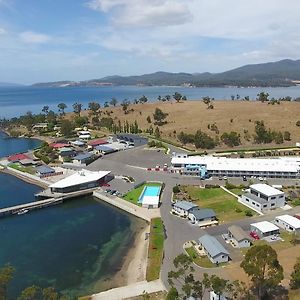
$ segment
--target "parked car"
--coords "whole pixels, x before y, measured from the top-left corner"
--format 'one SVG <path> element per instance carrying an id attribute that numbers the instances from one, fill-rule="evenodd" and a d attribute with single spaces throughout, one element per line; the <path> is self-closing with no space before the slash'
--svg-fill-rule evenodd
<path id="1" fill-rule="evenodd" d="M 258 181 L 263 181 L 265 179 L 262 177 L 257 178 L 260 180 Z"/>
<path id="2" fill-rule="evenodd" d="M 257 233 L 252 231 L 251 233 L 250 231 L 250 236 L 256 240 L 259 240 L 260 238 L 257 234 Z"/>
<path id="3" fill-rule="evenodd" d="M 223 176 L 223 180 L 227 180 L 227 176 Z"/>
<path id="4" fill-rule="evenodd" d="M 115 195 L 113 194 L 118 191 L 115 190 L 111 190 L 110 193 L 111 195 Z"/>
<path id="5" fill-rule="evenodd" d="M 243 181 L 247 181 L 247 180 L 246 176 L 243 176 Z"/>
<path id="6" fill-rule="evenodd" d="M 106 189 L 105 191 L 106 193 L 110 193 L 111 191 L 111 189 Z"/>

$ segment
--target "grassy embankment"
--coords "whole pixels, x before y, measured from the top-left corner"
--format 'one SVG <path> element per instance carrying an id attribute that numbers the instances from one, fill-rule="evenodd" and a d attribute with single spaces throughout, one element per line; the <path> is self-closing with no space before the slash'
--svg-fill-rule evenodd
<path id="1" fill-rule="evenodd" d="M 195 264 L 201 267 L 206 268 L 212 268 L 217 266 L 215 265 L 211 262 L 207 256 L 201 256 L 199 255 L 194 247 L 195 246 L 190 247 L 185 249 L 187 253 L 192 259 Z"/>
<path id="2" fill-rule="evenodd" d="M 18 170 L 22 172 L 28 173 L 34 175 L 35 175 L 35 171 L 34 168 L 29 166 L 30 167 L 26 167 L 21 165 L 17 163 L 12 163 L 8 165 L 10 166 L 8 167 L 14 168 L 12 169 Z"/>
<path id="3" fill-rule="evenodd" d="M 125 194 L 122 198 L 136 205 L 140 206 L 142 205 L 138 203 L 139 198 L 145 186 L 161 186 L 161 184 L 159 183 L 146 183 L 142 185 L 141 185 Z"/>
<path id="4" fill-rule="evenodd" d="M 163 257 L 164 233 L 164 227 L 161 218 L 155 218 L 151 220 L 151 225 L 149 241 L 148 256 L 148 261 L 146 275 L 146 281 L 150 281 L 158 279 L 160 275 L 160 271 Z"/>
<path id="5" fill-rule="evenodd" d="M 196 186 L 181 186 L 180 189 L 184 191 L 190 198 L 194 202 L 201 208 L 209 208 L 214 210 L 220 223 L 238 220 L 245 217 L 245 211 L 250 210 L 239 203 L 235 197 L 229 194 L 220 188 L 208 188 L 204 189 Z M 253 215 L 257 214 L 253 211 L 252 211 Z M 235 191 L 239 193 L 239 190 Z"/>

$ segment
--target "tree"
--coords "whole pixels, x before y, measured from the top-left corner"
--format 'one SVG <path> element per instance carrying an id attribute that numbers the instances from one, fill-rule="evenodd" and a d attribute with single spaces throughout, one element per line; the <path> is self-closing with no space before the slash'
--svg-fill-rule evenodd
<path id="1" fill-rule="evenodd" d="M 246 96 L 244 97 L 245 101 L 250 101 L 250 97 L 248 96 Z"/>
<path id="2" fill-rule="evenodd" d="M 160 94 L 157 98 L 158 101 L 161 101 L 162 99 L 161 95 Z"/>
<path id="3" fill-rule="evenodd" d="M 153 122 L 151 121 L 151 117 L 149 116 L 148 115 L 146 119 L 148 123 L 149 123 Z"/>
<path id="4" fill-rule="evenodd" d="M 178 293 L 177 289 L 174 287 L 172 287 L 169 291 L 166 297 L 166 300 L 175 300 L 179 299 L 178 296 L 179 296 Z"/>
<path id="5" fill-rule="evenodd" d="M 156 138 L 160 138 L 160 135 L 161 137 L 160 131 L 158 127 L 156 127 L 154 133 L 154 134 Z"/>
<path id="6" fill-rule="evenodd" d="M 63 120 L 61 124 L 61 128 L 60 130 L 63 136 L 68 137 L 72 136 L 73 130 L 74 130 L 74 126 L 73 123 L 68 120 Z"/>
<path id="7" fill-rule="evenodd" d="M 144 103 L 148 102 L 148 98 L 144 95 L 143 96 L 139 98 L 139 103 L 144 104 Z"/>
<path id="8" fill-rule="evenodd" d="M 184 145 L 190 143 L 194 143 L 195 140 L 195 136 L 192 134 L 187 134 L 181 131 L 177 136 L 178 140 Z"/>
<path id="9" fill-rule="evenodd" d="M 88 122 L 88 118 L 85 116 L 77 116 L 74 118 L 74 122 L 76 126 L 77 127 L 81 127 L 87 124 Z"/>
<path id="10" fill-rule="evenodd" d="M 110 104 L 115 107 L 117 105 L 118 101 L 117 99 L 113 97 L 114 98 L 111 98 Z"/>
<path id="11" fill-rule="evenodd" d="M 18 300 L 34 300 L 41 299 L 41 289 L 38 287 L 33 285 L 23 290 Z"/>
<path id="12" fill-rule="evenodd" d="M 80 117 L 80 114 L 82 110 L 82 104 L 80 103 L 76 103 L 78 102 L 74 103 L 73 106 L 72 104 L 74 113 L 78 114 Z"/>
<path id="13" fill-rule="evenodd" d="M 90 111 L 91 110 L 93 115 L 97 115 L 100 108 L 100 104 L 97 102 L 92 102 L 88 103 L 88 107 Z"/>
<path id="14" fill-rule="evenodd" d="M 257 99 L 255 100 L 262 102 L 262 103 L 265 102 L 269 101 L 268 96 L 269 98 L 269 94 L 264 92 L 259 92 L 261 93 L 257 94 Z"/>
<path id="15" fill-rule="evenodd" d="M 182 100 L 182 95 L 180 93 L 176 92 L 175 92 L 173 96 L 173 97 L 176 102 L 180 102 L 181 98 Z"/>
<path id="16" fill-rule="evenodd" d="M 213 138 L 212 138 L 208 135 L 200 130 L 198 130 L 195 135 L 195 146 L 196 148 L 207 149 L 211 149 L 215 147 L 215 142 Z"/>
<path id="17" fill-rule="evenodd" d="M 13 267 L 9 265 L 6 265 L 0 269 L 0 298 L 1 300 L 5 300 L 6 298 L 7 292 L 7 288 L 10 281 L 13 277 L 13 275 L 15 271 Z"/>
<path id="18" fill-rule="evenodd" d="M 60 103 L 56 106 L 58 106 L 58 108 L 62 115 L 65 115 L 65 110 L 67 107 L 68 106 L 64 103 Z"/>
<path id="19" fill-rule="evenodd" d="M 169 101 L 171 100 L 171 96 L 170 95 L 166 95 L 165 98 L 168 102 Z"/>
<path id="20" fill-rule="evenodd" d="M 32 127 L 34 123 L 35 122 L 34 117 L 31 111 L 28 111 L 25 116 L 24 119 L 24 121 L 23 122 L 29 132 L 31 132 L 32 128 Z"/>
<path id="21" fill-rule="evenodd" d="M 290 141 L 291 139 L 291 135 L 289 131 L 284 131 L 283 135 L 283 139 L 287 141 Z"/>
<path id="22" fill-rule="evenodd" d="M 185 101 L 187 101 L 187 97 L 184 95 L 183 97 L 182 95 L 182 100 Z"/>
<path id="23" fill-rule="evenodd" d="M 124 114 L 127 114 L 128 113 L 128 109 L 130 102 L 126 99 L 124 99 L 121 104 Z"/>
<path id="24" fill-rule="evenodd" d="M 291 289 L 296 289 L 300 288 L 300 257 L 298 257 L 294 266 L 293 272 L 291 274 L 290 285 Z"/>
<path id="25" fill-rule="evenodd" d="M 160 108 L 156 108 L 154 113 L 153 116 L 153 117 L 155 121 L 155 125 L 159 125 L 158 126 L 162 125 L 166 123 L 165 119 L 168 115 L 168 113 L 164 113 Z"/>
<path id="26" fill-rule="evenodd" d="M 240 145 L 241 141 L 240 140 L 240 135 L 236 132 L 233 131 L 229 133 L 226 132 L 221 135 L 221 139 L 227 146 L 232 147 Z"/>
<path id="27" fill-rule="evenodd" d="M 215 275 L 212 275 L 210 279 L 210 282 L 212 290 L 219 296 L 219 300 L 220 299 L 222 294 L 226 291 L 228 281 L 219 277 Z"/>
<path id="28" fill-rule="evenodd" d="M 258 299 L 262 299 L 262 297 L 266 294 L 267 290 L 276 287 L 280 283 L 283 278 L 283 269 L 278 260 L 276 251 L 272 247 L 268 245 L 257 245 L 259 246 L 254 246 L 249 249 L 246 254 L 245 257 L 240 266 L 244 269 L 245 273 L 250 277 L 254 285 Z"/>
<path id="29" fill-rule="evenodd" d="M 45 115 L 47 115 L 49 111 L 49 106 L 43 106 L 42 111 L 43 113 L 44 111 Z"/>

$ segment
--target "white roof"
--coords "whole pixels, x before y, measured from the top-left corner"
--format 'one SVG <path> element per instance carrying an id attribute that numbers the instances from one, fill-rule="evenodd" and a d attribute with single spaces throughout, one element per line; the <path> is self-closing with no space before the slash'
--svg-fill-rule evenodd
<path id="1" fill-rule="evenodd" d="M 266 184 L 260 183 L 258 184 L 256 184 L 250 185 L 250 188 L 255 190 L 269 197 L 272 196 L 284 194 L 285 193 L 273 187 Z"/>
<path id="2" fill-rule="evenodd" d="M 270 171 L 274 172 L 298 172 L 300 169 L 300 164 L 299 160 L 293 160 L 286 158 L 228 158 L 224 157 L 202 156 L 197 156 L 179 157 L 173 156 L 171 162 L 173 164 L 201 164 L 206 165 L 207 169 L 212 171 L 216 170 L 233 171 L 251 171 L 266 172 Z"/>
<path id="3" fill-rule="evenodd" d="M 295 217 L 288 215 L 283 215 L 279 216 L 275 217 L 277 218 L 274 218 L 282 221 L 286 223 L 290 226 L 296 229 L 300 229 L 300 220 Z"/>
<path id="4" fill-rule="evenodd" d="M 143 205 L 158 205 L 159 203 L 159 196 L 143 196 L 142 206 Z"/>
<path id="5" fill-rule="evenodd" d="M 51 185 L 50 184 L 50 188 L 63 188 L 80 184 L 97 181 L 110 173 L 110 171 L 101 171 L 95 172 L 86 170 L 82 170 L 80 171 L 75 173 Z"/>
<path id="6" fill-rule="evenodd" d="M 81 135 L 88 135 L 92 134 L 88 131 L 82 130 L 83 131 L 78 131 L 78 134 Z"/>
<path id="7" fill-rule="evenodd" d="M 262 222 L 253 223 L 250 225 L 256 228 L 263 233 L 267 233 L 267 232 L 279 230 L 279 227 L 278 227 L 272 223 L 267 221 L 260 221 Z"/>

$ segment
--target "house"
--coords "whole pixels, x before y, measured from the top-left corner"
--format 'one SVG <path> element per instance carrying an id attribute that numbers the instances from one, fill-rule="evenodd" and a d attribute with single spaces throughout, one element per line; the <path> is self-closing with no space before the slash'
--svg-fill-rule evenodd
<path id="1" fill-rule="evenodd" d="M 273 187 L 266 184 L 254 184 L 249 186 L 249 191 L 241 197 L 240 201 L 248 206 L 252 207 L 256 210 L 258 210 L 264 213 L 270 210 L 270 209 L 274 209 L 279 207 L 283 207 L 285 204 L 285 193 Z"/>
<path id="2" fill-rule="evenodd" d="M 228 227 L 228 236 L 232 241 L 238 248 L 244 248 L 249 247 L 251 246 L 251 242 L 249 237 L 245 231 L 240 227 L 236 225 L 233 225 Z"/>
<path id="3" fill-rule="evenodd" d="M 209 294 L 209 300 L 227 300 L 227 299 L 223 294 L 219 295 L 213 291 L 210 291 Z"/>
<path id="4" fill-rule="evenodd" d="M 300 221 L 298 218 L 286 214 L 286 215 L 277 216 L 275 219 L 275 224 L 284 229 L 291 232 L 299 233 L 300 231 Z"/>
<path id="5" fill-rule="evenodd" d="M 49 145 L 51 148 L 58 149 L 66 147 L 68 147 L 71 146 L 67 143 L 52 143 Z"/>
<path id="6" fill-rule="evenodd" d="M 15 154 L 8 157 L 8 161 L 14 163 L 14 162 L 18 162 L 22 160 L 29 159 L 31 158 L 25 154 L 21 153 L 19 154 Z"/>
<path id="7" fill-rule="evenodd" d="M 193 223 L 202 227 L 203 226 L 209 226 L 218 224 L 214 210 L 205 208 L 201 209 L 197 207 L 190 210 L 190 211 L 188 215 L 188 219 L 190 219 L 192 223 Z"/>
<path id="8" fill-rule="evenodd" d="M 34 125 L 33 124 L 32 129 L 34 131 L 47 130 L 48 128 L 48 123 L 38 123 Z"/>
<path id="9" fill-rule="evenodd" d="M 74 157 L 76 155 L 76 151 L 72 148 L 68 147 L 62 147 L 64 148 L 60 148 L 59 152 L 59 156 L 58 157 L 59 161 L 63 162 L 65 159 L 66 158 Z"/>
<path id="10" fill-rule="evenodd" d="M 94 149 L 96 154 L 103 154 L 103 155 L 115 152 L 117 152 L 117 150 L 108 146 L 104 145 L 98 145 L 97 147 L 96 145 Z"/>
<path id="11" fill-rule="evenodd" d="M 69 143 L 73 146 L 80 147 L 84 147 L 86 143 L 84 141 L 78 140 L 74 140 L 76 141 L 72 141 Z"/>
<path id="12" fill-rule="evenodd" d="M 78 135 L 80 139 L 85 140 L 91 139 L 91 133 L 89 131 L 85 130 L 80 130 L 82 131 L 78 131 L 77 134 Z"/>
<path id="13" fill-rule="evenodd" d="M 92 188 L 98 187 L 112 179 L 110 175 L 110 171 L 100 171 L 96 172 L 85 170 L 81 170 L 49 186 L 52 193 L 68 193 L 87 189 Z"/>
<path id="14" fill-rule="evenodd" d="M 93 160 L 94 154 L 89 152 L 83 152 L 85 153 L 80 153 L 73 157 L 73 163 L 76 164 L 83 164 L 85 165 L 89 163 Z"/>
<path id="15" fill-rule="evenodd" d="M 190 210 L 191 212 L 194 208 L 198 208 L 199 207 L 195 204 L 191 202 L 183 200 L 184 201 L 179 201 L 175 202 L 172 206 L 172 212 L 182 217 L 188 217 Z"/>
<path id="16" fill-rule="evenodd" d="M 229 253 L 217 239 L 211 235 L 205 234 L 199 238 L 199 244 L 202 249 L 206 254 L 212 263 L 217 264 L 230 261 L 229 260 Z"/>
<path id="17" fill-rule="evenodd" d="M 272 223 L 267 221 L 262 221 L 256 223 L 250 224 L 251 230 L 251 232 L 255 232 L 261 239 L 271 236 L 280 234 L 279 229 L 279 227 L 278 227 Z"/>
<path id="18" fill-rule="evenodd" d="M 108 144 L 108 141 L 104 139 L 95 139 L 91 141 L 88 143 L 88 145 L 93 147 L 93 148 L 97 146 L 102 145 Z"/>
<path id="19" fill-rule="evenodd" d="M 28 159 L 23 159 L 18 162 L 23 166 L 31 166 L 36 164 L 36 163 L 33 159 L 27 158 Z"/>
<path id="20" fill-rule="evenodd" d="M 50 176 L 51 174 L 55 174 L 55 169 L 52 168 L 46 165 L 42 165 L 35 168 L 35 170 L 37 175 L 43 177 Z"/>
<path id="21" fill-rule="evenodd" d="M 148 138 L 142 137 L 136 134 L 122 133 L 116 135 L 116 138 L 118 142 L 123 142 L 129 145 L 129 146 L 133 146 L 135 147 L 145 145 L 148 143 Z"/>

